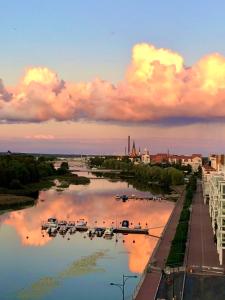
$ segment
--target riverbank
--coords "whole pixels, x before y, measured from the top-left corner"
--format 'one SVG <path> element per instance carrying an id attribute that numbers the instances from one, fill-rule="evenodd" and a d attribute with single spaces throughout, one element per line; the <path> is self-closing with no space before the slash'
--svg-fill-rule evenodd
<path id="1" fill-rule="evenodd" d="M 166 262 L 167 257 L 168 257 L 171 245 L 171 242 L 175 234 L 177 226 L 183 206 L 184 198 L 184 186 L 179 189 L 180 193 L 180 197 L 176 203 L 173 211 L 165 227 L 161 237 L 157 244 L 143 273 L 142 278 L 133 295 L 133 299 L 140 300 L 154 300 L 157 292 L 158 287 L 160 283 L 162 272 L 161 270 L 165 268 Z"/>
<path id="2" fill-rule="evenodd" d="M 33 205 L 35 201 L 35 199 L 31 197 L 21 196 L 9 194 L 0 194 L 0 210 L 4 210 L 9 209 L 13 207 L 15 208 L 28 205 Z"/>
<path id="3" fill-rule="evenodd" d="M 18 189 L 0 188 L 0 196 L 10 195 L 13 199 L 13 196 L 25 197 L 35 199 L 39 198 L 38 197 L 40 189 L 41 190 L 46 190 L 56 186 L 61 189 L 69 188 L 70 184 L 77 185 L 81 184 L 82 185 L 88 184 L 90 183 L 90 179 L 86 177 L 75 175 L 77 174 L 67 173 L 69 174 L 61 175 L 55 175 L 47 177 L 39 181 L 39 182 L 27 184 Z M 20 203 L 20 198 L 14 198 L 14 199 L 18 199 L 18 203 Z M 57 184 L 58 181 L 58 186 Z"/>

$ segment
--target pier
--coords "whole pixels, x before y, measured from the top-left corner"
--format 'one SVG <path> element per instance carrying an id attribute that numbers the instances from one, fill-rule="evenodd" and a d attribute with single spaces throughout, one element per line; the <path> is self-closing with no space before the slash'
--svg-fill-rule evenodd
<path id="1" fill-rule="evenodd" d="M 77 232 L 75 231 L 80 231 L 85 232 L 90 231 L 95 232 L 96 230 L 100 230 L 103 232 L 108 228 L 112 229 L 112 233 L 131 234 L 142 234 L 151 236 L 156 238 L 160 238 L 160 237 L 150 234 L 149 231 L 152 228 L 146 228 L 124 227 L 105 227 L 100 226 L 96 227 L 86 226 L 88 225 L 79 226 L 75 225 L 75 224 L 71 226 L 70 223 L 61 225 L 57 224 L 48 224 L 48 222 L 43 222 L 41 226 L 42 231 L 43 230 L 54 229 L 54 233 L 56 234 L 61 232 L 63 228 L 64 235 L 65 233 L 71 229 L 73 229 L 73 233 Z"/>

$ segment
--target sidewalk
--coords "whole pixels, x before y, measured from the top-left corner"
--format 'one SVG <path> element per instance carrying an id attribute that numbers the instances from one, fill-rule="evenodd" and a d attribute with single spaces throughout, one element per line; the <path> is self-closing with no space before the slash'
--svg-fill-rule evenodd
<path id="1" fill-rule="evenodd" d="M 170 249 L 171 242 L 175 234 L 181 211 L 183 206 L 184 196 L 184 191 L 180 197 L 176 204 L 169 221 L 164 232 L 163 236 L 159 242 L 158 247 L 155 253 L 151 258 L 150 263 L 154 261 L 154 266 L 161 269 L 165 267 L 165 262 L 168 256 Z M 150 273 L 146 273 L 144 280 L 141 286 L 135 299 L 138 300 L 154 300 L 160 282 L 161 276 L 161 272 L 154 271 Z"/>
<path id="2" fill-rule="evenodd" d="M 193 265 L 200 266 L 221 267 L 219 264 L 219 257 L 216 248 L 216 244 L 214 243 L 213 232 L 209 213 L 209 209 L 208 205 L 204 204 L 203 197 L 202 188 L 201 183 L 198 183 L 197 190 L 193 198 L 192 213 L 190 228 L 190 237 L 188 254 L 187 261 L 187 266 L 189 267 Z"/>

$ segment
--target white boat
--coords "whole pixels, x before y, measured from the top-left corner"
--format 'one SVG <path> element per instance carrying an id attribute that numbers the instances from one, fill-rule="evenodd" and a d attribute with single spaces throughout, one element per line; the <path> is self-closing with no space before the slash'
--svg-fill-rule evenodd
<path id="1" fill-rule="evenodd" d="M 46 223 L 45 221 L 42 225 L 42 230 L 45 230 L 51 227 L 59 226 L 58 225 L 58 220 L 55 218 L 49 218 Z"/>
<path id="2" fill-rule="evenodd" d="M 107 239 L 111 239 L 113 235 L 113 228 L 106 228 L 105 233 L 104 231 L 104 236 L 103 237 Z"/>
<path id="3" fill-rule="evenodd" d="M 50 226 L 49 226 L 47 230 L 47 233 L 50 235 L 56 235 L 57 234 L 58 226 L 59 225 L 55 224 Z"/>
<path id="4" fill-rule="evenodd" d="M 141 225 L 139 224 L 138 224 L 134 226 L 134 229 L 141 229 Z"/>
<path id="5" fill-rule="evenodd" d="M 115 195 L 115 199 L 118 200 L 122 199 L 121 198 L 121 196 L 119 195 Z"/>
<path id="6" fill-rule="evenodd" d="M 87 227 L 87 223 L 84 219 L 80 219 L 77 223 L 76 225 L 76 229 L 79 230 L 87 230 L 88 228 Z"/>

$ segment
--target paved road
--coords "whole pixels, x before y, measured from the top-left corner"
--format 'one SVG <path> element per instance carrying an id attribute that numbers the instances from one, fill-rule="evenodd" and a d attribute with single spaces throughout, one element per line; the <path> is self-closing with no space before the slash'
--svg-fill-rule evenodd
<path id="1" fill-rule="evenodd" d="M 187 264 L 189 268 L 191 265 L 204 266 L 210 266 L 219 267 L 219 257 L 217 253 L 216 246 L 214 242 L 213 232 L 210 218 L 209 213 L 209 209 L 208 205 L 204 204 L 203 197 L 202 188 L 201 183 L 198 183 L 197 190 L 194 196 L 193 200 L 191 221 L 190 234 L 189 247 L 187 259 Z"/>
<path id="2" fill-rule="evenodd" d="M 216 273 L 212 274 L 212 271 L 202 272 L 201 273 L 201 266 L 217 267 L 221 267 L 219 264 L 219 258 L 214 241 L 213 232 L 210 218 L 208 205 L 204 204 L 201 184 L 198 182 L 197 192 L 193 199 L 190 233 L 189 248 L 188 246 L 187 264 L 188 268 L 194 265 L 199 266 L 200 268 L 192 268 L 193 273 L 188 273 L 186 278 L 184 292 L 184 300 L 191 300 L 193 299 L 198 300 L 225 300 L 225 277 Z"/>
<path id="3" fill-rule="evenodd" d="M 168 256 L 170 250 L 171 242 L 175 234 L 180 215 L 183 205 L 184 196 L 184 192 L 182 190 L 182 195 L 177 202 L 169 221 L 165 229 L 164 233 L 156 251 L 154 255 L 152 255 L 150 262 L 154 262 L 154 266 L 161 269 L 165 267 L 165 262 Z M 161 272 L 154 271 L 150 273 L 147 273 L 144 280 L 142 285 L 136 297 L 136 300 L 154 300 L 160 280 L 161 276 Z"/>
<path id="4" fill-rule="evenodd" d="M 183 300 L 224 300 L 225 298 L 225 278 L 224 276 L 220 276 L 210 275 L 204 276 L 193 274 L 188 274 L 186 280 L 186 281 Z"/>

